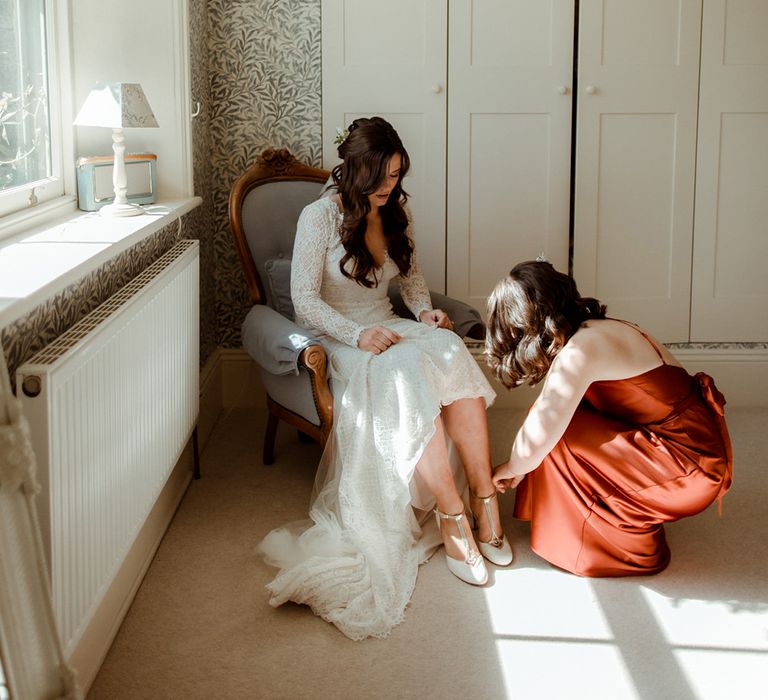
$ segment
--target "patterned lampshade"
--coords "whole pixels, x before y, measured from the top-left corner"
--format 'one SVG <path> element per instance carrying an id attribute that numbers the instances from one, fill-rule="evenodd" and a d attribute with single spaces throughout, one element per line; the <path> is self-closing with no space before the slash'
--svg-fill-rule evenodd
<path id="1" fill-rule="evenodd" d="M 90 126 L 116 128 L 132 128 L 159 127 L 157 122 L 140 84 L 119 82 L 111 83 L 100 82 L 91 90 L 75 120 L 74 124 L 80 126 Z"/>

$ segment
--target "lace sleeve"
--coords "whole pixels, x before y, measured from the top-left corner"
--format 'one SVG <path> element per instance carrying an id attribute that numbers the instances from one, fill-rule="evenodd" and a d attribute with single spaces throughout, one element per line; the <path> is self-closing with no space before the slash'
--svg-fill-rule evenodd
<path id="1" fill-rule="evenodd" d="M 408 216 L 408 224 L 406 233 L 414 247 L 414 251 L 411 260 L 411 267 L 407 276 L 400 276 L 400 290 L 403 300 L 408 308 L 418 320 L 422 311 L 432 309 L 429 291 L 419 266 L 415 248 L 413 233 L 413 219 L 410 211 L 406 206 L 406 212 Z"/>
<path id="2" fill-rule="evenodd" d="M 344 343 L 356 347 L 359 335 L 363 327 L 342 315 L 325 302 L 320 296 L 329 238 L 333 232 L 334 221 L 325 208 L 316 202 L 304 208 L 298 222 L 294 246 L 291 270 L 291 294 L 297 319 L 300 324 L 331 336 Z"/>

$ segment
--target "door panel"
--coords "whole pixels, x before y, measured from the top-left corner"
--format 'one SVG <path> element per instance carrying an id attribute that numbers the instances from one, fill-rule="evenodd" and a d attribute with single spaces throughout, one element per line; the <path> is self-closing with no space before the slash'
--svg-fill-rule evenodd
<path id="1" fill-rule="evenodd" d="M 515 263 L 544 253 L 561 271 L 568 268 L 571 108 L 574 0 L 487 0 L 450 3 L 449 38 L 448 162 L 447 199 L 448 293 L 485 311 L 487 294 Z"/>
<path id="2" fill-rule="evenodd" d="M 702 28 L 701 86 L 692 293 L 692 341 L 768 341 L 768 275 L 765 271 L 768 251 L 768 4 L 761 0 L 706 0 Z"/>
<path id="3" fill-rule="evenodd" d="M 683 342 L 689 339 L 691 263 L 695 169 L 701 0 L 653 0 L 641 3 L 630 0 L 583 0 L 580 4 L 574 224 L 574 276 L 583 294 L 596 296 L 608 306 L 609 314 L 636 321 L 665 342 Z"/>
<path id="4" fill-rule="evenodd" d="M 431 290 L 445 291 L 445 218 L 446 64 L 447 0 L 390 0 L 385 4 L 372 0 L 322 0 L 322 73 L 323 157 L 324 167 L 331 168 L 339 162 L 335 142 L 337 128 L 345 128 L 354 117 L 378 115 L 390 121 L 398 132 L 411 159 L 412 168 L 404 183 L 405 190 L 411 194 L 410 207 L 413 213 L 418 256 Z"/>
<path id="5" fill-rule="evenodd" d="M 550 177 L 549 162 L 540 155 L 548 150 L 551 127 L 549 114 L 470 114 L 470 159 L 468 200 L 470 204 L 466 262 L 469 274 L 469 300 L 482 306 L 496 281 L 502 277 L 521 259 L 534 257 L 544 250 L 541 232 L 545 230 L 548 215 L 546 198 L 541 195 L 547 191 Z"/>
<path id="6" fill-rule="evenodd" d="M 674 253 L 670 249 L 674 188 L 675 114 L 637 114 L 603 114 L 600 123 L 600 139 L 598 149 L 598 164 L 601 182 L 597 195 L 597 218 L 595 266 L 597 284 L 595 295 L 602 300 L 629 298 L 651 299 L 662 305 L 674 294 L 674 286 L 668 262 Z M 626 168 L 626 162 L 645 164 L 642 168 Z"/>

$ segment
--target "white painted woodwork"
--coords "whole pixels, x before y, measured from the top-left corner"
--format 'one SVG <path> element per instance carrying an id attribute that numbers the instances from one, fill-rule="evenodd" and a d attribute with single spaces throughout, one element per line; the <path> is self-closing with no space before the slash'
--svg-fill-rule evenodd
<path id="1" fill-rule="evenodd" d="M 693 265 L 691 341 L 768 341 L 768 150 L 768 4 L 763 0 L 705 0 L 703 13 L 698 158 Z"/>
<path id="2" fill-rule="evenodd" d="M 385 4 L 372 0 L 322 0 L 322 68 L 323 164 L 330 169 L 339 162 L 335 140 L 337 128 L 344 128 L 356 117 L 378 115 L 390 121 L 398 132 L 411 159 L 411 170 L 404 182 L 404 188 L 411 196 L 410 205 L 414 218 L 418 257 L 430 288 L 435 291 L 445 291 L 445 222 L 446 60 L 447 0 L 390 0 Z"/>
<path id="3" fill-rule="evenodd" d="M 481 2 L 450 2 L 448 56 L 449 60 L 447 215 L 447 293 L 485 311 L 487 297 L 495 284 L 518 262 L 544 254 L 559 269 L 568 271 L 570 167 L 574 12 L 574 0 L 485 0 Z"/>
<path id="4" fill-rule="evenodd" d="M 394 122 L 412 156 L 413 170 L 405 185 L 412 197 L 420 257 L 430 285 L 483 309 L 491 287 L 515 262 L 544 253 L 559 269 L 567 270 L 572 99 L 576 99 L 575 187 L 573 206 L 573 272 L 582 292 L 602 299 L 612 315 L 635 320 L 666 342 L 768 341 L 768 277 L 762 269 L 768 254 L 768 5 L 760 0 L 583 0 L 579 5 L 579 48 L 577 85 L 572 85 L 574 1 L 570 0 L 394 1 L 385 11 L 371 0 L 323 0 L 323 138 L 325 167 L 336 164 L 335 131 L 357 116 L 381 114 Z"/>
<path id="5" fill-rule="evenodd" d="M 689 323 L 696 141 L 701 0 L 583 0 L 580 4 L 575 187 L 573 272 L 582 294 L 595 295 L 608 305 L 609 315 L 635 320 L 665 342 L 683 342 L 689 340 Z"/>

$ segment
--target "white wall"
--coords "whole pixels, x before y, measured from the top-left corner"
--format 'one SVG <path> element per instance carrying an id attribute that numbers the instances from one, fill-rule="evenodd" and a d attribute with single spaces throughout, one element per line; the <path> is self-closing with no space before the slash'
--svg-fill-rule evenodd
<path id="1" fill-rule="evenodd" d="M 71 3 L 74 104 L 73 108 L 76 114 L 92 86 L 99 81 L 140 82 L 159 124 L 158 129 L 126 129 L 126 152 L 149 152 L 157 154 L 158 199 L 173 200 L 193 195 L 190 116 L 191 107 L 187 26 L 187 0 L 77 0 Z M 111 155 L 111 130 L 76 126 L 76 156 Z"/>

